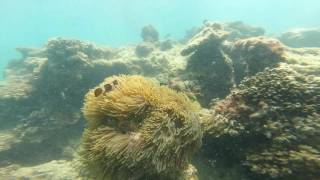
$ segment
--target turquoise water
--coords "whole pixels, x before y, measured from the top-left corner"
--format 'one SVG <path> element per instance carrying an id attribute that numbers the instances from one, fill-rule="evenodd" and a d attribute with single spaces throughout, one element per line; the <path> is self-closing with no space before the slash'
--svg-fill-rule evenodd
<path id="1" fill-rule="evenodd" d="M 301 27 L 320 27 L 320 1 L 316 0 L 263 0 L 259 1 L 255 0 L 227 0 L 223 1 L 213 0 L 161 0 L 157 1 L 145 0 L 36 0 L 0 0 L 0 70 L 1 72 L 9 60 L 19 57 L 14 48 L 21 46 L 30 46 L 41 47 L 50 37 L 59 36 L 77 38 L 105 44 L 112 46 L 118 46 L 140 41 L 140 31 L 143 26 L 150 23 L 156 27 L 162 36 L 169 34 L 172 38 L 182 38 L 186 30 L 192 27 L 201 25 L 202 21 L 206 19 L 216 21 L 231 21 L 240 20 L 251 25 L 263 26 L 269 34 L 280 32 L 290 28 Z"/>

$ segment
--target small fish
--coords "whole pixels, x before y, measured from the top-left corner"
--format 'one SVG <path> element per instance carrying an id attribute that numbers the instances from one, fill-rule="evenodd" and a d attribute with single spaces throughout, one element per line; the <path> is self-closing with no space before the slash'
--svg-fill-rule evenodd
<path id="1" fill-rule="evenodd" d="M 62 90 L 61 95 L 64 100 L 66 99 L 66 98 L 65 94 Z"/>
<path id="2" fill-rule="evenodd" d="M 104 85 L 105 93 L 106 93 L 111 91 L 112 89 L 112 85 L 108 84 L 106 84 Z"/>
<path id="3" fill-rule="evenodd" d="M 103 90 L 100 88 L 98 88 L 94 90 L 94 93 L 95 97 L 96 97 L 102 94 Z"/>

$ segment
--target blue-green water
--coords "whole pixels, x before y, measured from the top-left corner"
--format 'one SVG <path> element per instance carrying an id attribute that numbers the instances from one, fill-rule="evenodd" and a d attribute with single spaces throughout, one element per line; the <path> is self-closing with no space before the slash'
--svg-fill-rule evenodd
<path id="1" fill-rule="evenodd" d="M 320 180 L 320 8 L 320 0 L 261 0 L 170 0 L 8 0 L 0 0 L 0 180 L 23 179 L 65 180 L 82 179 L 143 180 L 147 179 L 186 180 Z M 23 57 L 14 50 L 18 47 L 36 47 L 19 49 Z M 1 74 L 5 71 L 5 79 Z M 115 47 L 107 48 L 100 45 Z M 292 31 L 296 28 L 306 28 Z"/>
<path id="2" fill-rule="evenodd" d="M 43 45 L 48 38 L 56 36 L 70 37 L 88 40 L 113 46 L 117 46 L 140 41 L 140 31 L 143 26 L 151 23 L 156 27 L 162 36 L 169 34 L 174 38 L 182 38 L 186 30 L 192 27 L 201 25 L 202 21 L 206 19 L 214 21 L 231 21 L 240 20 L 253 25 L 264 27 L 268 33 L 275 33 L 283 31 L 290 28 L 301 27 L 320 27 L 320 1 L 316 0 L 264 0 L 260 1 L 252 0 L 228 0 L 224 1 L 216 0 L 160 0 L 158 1 L 146 0 L 40 0 L 0 0 L 0 70 L 1 72 L 9 60 L 19 57 L 14 48 L 21 46 L 32 46 L 39 47 Z"/>

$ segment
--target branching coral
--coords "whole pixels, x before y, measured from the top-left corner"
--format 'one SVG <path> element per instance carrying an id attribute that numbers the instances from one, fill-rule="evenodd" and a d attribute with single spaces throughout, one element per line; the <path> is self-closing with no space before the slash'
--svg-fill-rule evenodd
<path id="1" fill-rule="evenodd" d="M 114 76 L 107 79 L 94 89 L 90 90 L 86 95 L 83 110 L 84 115 L 87 121 L 88 125 L 83 135 L 83 149 L 80 154 L 83 160 L 84 167 L 93 178 L 104 179 L 128 179 L 129 177 L 135 179 L 142 178 L 183 179 L 184 175 L 183 172 L 188 168 L 191 155 L 198 149 L 201 144 L 202 133 L 196 112 L 199 106 L 191 102 L 185 96 L 167 88 L 156 85 L 155 83 L 140 76 Z"/>
<path id="2" fill-rule="evenodd" d="M 312 76 L 304 76 L 294 71 L 287 66 L 282 66 L 281 68 L 271 69 L 267 69 L 264 71 L 244 80 L 234 92 L 226 98 L 216 103 L 212 114 L 215 114 L 212 127 L 206 128 L 208 136 L 212 135 L 213 141 L 223 141 L 222 146 L 214 148 L 218 148 L 225 149 L 225 152 L 232 151 L 232 148 L 238 148 L 242 150 L 232 153 L 237 162 L 242 162 L 253 172 L 257 174 L 262 174 L 267 177 L 274 177 L 287 179 L 297 178 L 297 179 L 308 176 L 309 179 L 320 177 L 318 169 L 320 168 L 320 106 L 320 80 Z M 224 129 L 218 128 L 214 125 L 217 124 Z M 206 124 L 208 118 L 204 118 Z"/>

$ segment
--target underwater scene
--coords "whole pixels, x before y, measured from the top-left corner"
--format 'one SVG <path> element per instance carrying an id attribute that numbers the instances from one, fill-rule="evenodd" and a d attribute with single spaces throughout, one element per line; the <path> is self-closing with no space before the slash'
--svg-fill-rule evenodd
<path id="1" fill-rule="evenodd" d="M 227 0 L 223 1 L 213 0 L 77 0 L 0 0 L 0 180 L 320 180 L 320 2 L 316 0 Z"/>

